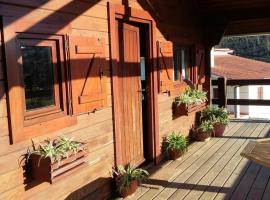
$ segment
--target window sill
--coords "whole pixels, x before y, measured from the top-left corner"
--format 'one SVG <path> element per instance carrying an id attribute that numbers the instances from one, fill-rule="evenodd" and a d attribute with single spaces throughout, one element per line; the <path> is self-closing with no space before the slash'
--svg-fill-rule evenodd
<path id="1" fill-rule="evenodd" d="M 30 126 L 22 127 L 24 128 L 18 130 L 14 130 L 14 132 L 12 136 L 12 144 L 20 142 L 24 140 L 31 139 L 38 136 L 48 134 L 52 132 L 57 131 L 61 129 L 66 128 L 70 126 L 75 125 L 77 122 L 77 118 L 74 116 L 66 116 L 58 118 L 52 120 L 41 122 Z"/>

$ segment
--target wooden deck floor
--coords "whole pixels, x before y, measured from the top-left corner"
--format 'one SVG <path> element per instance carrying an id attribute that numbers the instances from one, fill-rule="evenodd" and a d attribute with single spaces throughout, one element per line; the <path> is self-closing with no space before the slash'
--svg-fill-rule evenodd
<path id="1" fill-rule="evenodd" d="M 179 200 L 183 199 L 188 200 L 205 199 L 203 200 L 220 199 L 227 199 L 240 200 L 244 199 L 253 200 L 261 199 L 266 200 L 270 200 L 270 169 L 263 167 L 248 160 L 240 156 L 240 153 L 250 139 L 262 138 L 270 135 L 270 122 L 260 121 L 237 121 L 230 124 L 226 131 L 225 135 L 221 138 L 213 138 L 207 142 L 196 142 L 190 145 L 187 153 L 182 159 L 174 161 L 168 161 L 155 168 L 153 173 L 146 185 L 141 186 L 133 196 L 127 199 L 150 200 L 163 200 L 167 199 L 172 200 Z"/>

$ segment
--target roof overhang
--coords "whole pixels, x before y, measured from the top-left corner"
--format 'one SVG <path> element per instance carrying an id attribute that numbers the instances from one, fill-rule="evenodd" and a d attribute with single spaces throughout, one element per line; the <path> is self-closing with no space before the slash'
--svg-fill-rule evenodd
<path id="1" fill-rule="evenodd" d="M 270 0 L 196 0 L 202 21 L 202 26 L 210 30 L 206 30 L 206 35 L 211 38 L 207 39 L 213 43 L 217 43 L 217 38 L 220 38 L 224 35 L 235 35 L 259 33 L 270 33 Z M 211 34 L 216 36 L 216 38 L 209 36 L 209 32 L 214 31 L 216 32 Z"/>

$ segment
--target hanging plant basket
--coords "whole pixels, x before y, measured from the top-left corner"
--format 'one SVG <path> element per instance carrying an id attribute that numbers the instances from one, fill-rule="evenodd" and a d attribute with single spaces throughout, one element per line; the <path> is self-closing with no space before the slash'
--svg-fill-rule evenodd
<path id="1" fill-rule="evenodd" d="M 85 143 L 84 142 L 80 148 L 84 150 L 81 150 L 76 153 L 72 152 L 73 151 L 67 152 L 68 156 L 58 161 L 54 161 L 49 157 L 45 158 L 40 155 L 36 154 L 31 154 L 30 158 L 31 170 L 31 174 L 33 179 L 42 182 L 50 182 L 51 184 L 68 175 L 79 169 L 85 165 L 87 160 L 87 154 L 88 154 L 85 147 Z"/>
<path id="2" fill-rule="evenodd" d="M 206 103 L 205 102 L 197 105 L 196 104 L 192 104 L 188 105 L 183 104 L 177 105 L 174 101 L 173 108 L 173 112 L 174 116 L 178 116 L 187 115 L 187 116 L 192 113 L 201 111 L 202 110 L 206 107 Z"/>

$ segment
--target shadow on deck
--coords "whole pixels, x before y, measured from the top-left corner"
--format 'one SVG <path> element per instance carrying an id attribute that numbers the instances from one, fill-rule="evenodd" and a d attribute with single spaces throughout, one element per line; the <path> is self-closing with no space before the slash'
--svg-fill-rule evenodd
<path id="1" fill-rule="evenodd" d="M 240 154 L 250 139 L 264 138 L 270 136 L 270 122 L 257 120 L 233 121 L 227 129 L 224 137 L 217 138 L 213 138 L 208 142 L 196 142 L 190 145 L 187 153 L 181 159 L 174 161 L 167 161 L 156 167 L 151 170 L 151 175 L 148 181 L 140 186 L 136 193 L 131 197 L 127 199 L 149 200 L 154 199 L 169 199 L 173 200 L 188 199 L 192 200 L 201 199 L 209 200 L 214 199 L 233 199 L 237 200 L 248 199 L 252 200 L 257 199 L 261 199 L 266 200 L 270 199 L 270 169 L 263 167 L 240 156 Z"/>

